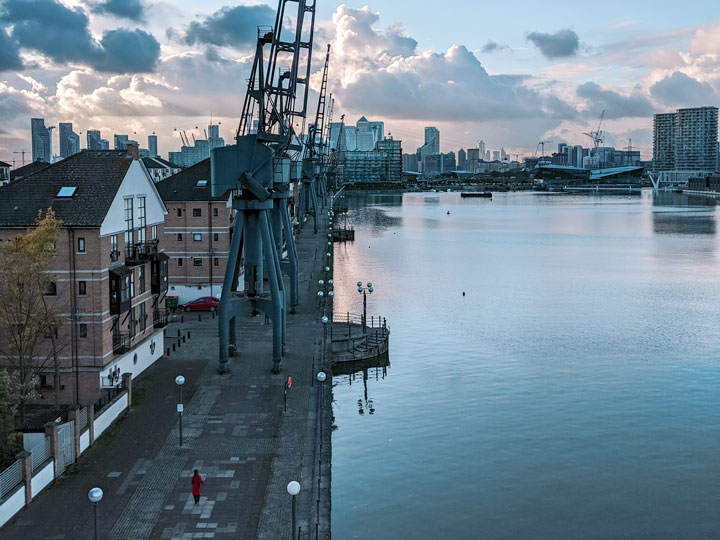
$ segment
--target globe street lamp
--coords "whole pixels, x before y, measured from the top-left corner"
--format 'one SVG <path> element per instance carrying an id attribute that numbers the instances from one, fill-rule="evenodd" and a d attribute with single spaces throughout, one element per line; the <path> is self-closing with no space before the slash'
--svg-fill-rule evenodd
<path id="1" fill-rule="evenodd" d="M 321 383 L 325 381 L 327 377 L 325 372 L 324 371 L 320 371 L 317 375 L 316 377 L 317 381 Z"/>
<path id="2" fill-rule="evenodd" d="M 362 319 L 363 333 L 366 333 L 366 323 L 367 301 L 367 293 L 372 294 L 374 290 L 371 282 L 367 282 L 367 286 L 364 287 L 362 282 L 358 280 L 357 285 L 357 292 L 363 295 L 363 317 Z"/>
<path id="3" fill-rule="evenodd" d="M 178 387 L 179 391 L 179 398 L 177 406 L 177 410 L 179 417 L 179 444 L 181 448 L 183 443 L 182 430 L 182 415 L 184 406 L 183 404 L 182 391 L 182 387 L 186 379 L 181 375 L 179 375 L 175 378 L 175 382 Z"/>
<path id="4" fill-rule="evenodd" d="M 321 319 L 323 326 L 323 338 L 322 357 L 322 361 L 323 367 L 325 364 L 326 351 L 327 331 L 327 326 L 329 322 L 329 318 L 324 315 Z"/>
<path id="5" fill-rule="evenodd" d="M 95 540 L 99 540 L 100 536 L 99 531 L 99 526 L 97 504 L 102 500 L 103 496 L 103 491 L 100 487 L 96 487 L 91 489 L 88 493 L 88 499 L 93 503 L 94 513 L 94 520 Z"/>
<path id="6" fill-rule="evenodd" d="M 296 525 L 297 517 L 296 515 L 297 513 L 296 506 L 297 508 L 296 497 L 300 492 L 301 488 L 300 484 L 296 481 L 290 481 L 287 486 L 287 491 L 292 497 L 292 534 L 291 538 L 294 540 L 297 540 L 297 529 Z"/>

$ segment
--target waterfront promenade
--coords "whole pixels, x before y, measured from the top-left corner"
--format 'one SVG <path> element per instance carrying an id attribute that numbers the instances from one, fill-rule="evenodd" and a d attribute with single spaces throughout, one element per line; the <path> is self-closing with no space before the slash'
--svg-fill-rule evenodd
<path id="1" fill-rule="evenodd" d="M 315 534 L 316 512 L 320 508 L 319 538 L 329 538 L 329 461 L 330 413 L 323 414 L 325 444 L 319 493 L 317 489 L 317 403 L 320 385 L 310 383 L 321 357 L 322 331 L 317 312 L 316 283 L 326 246 L 326 218 L 322 218 L 316 236 L 308 226 L 299 234 L 300 276 L 300 304 L 295 315 L 288 316 L 287 351 L 280 376 L 271 374 L 272 327 L 262 315 L 238 321 L 238 353 L 228 374 L 217 374 L 217 321 L 207 313 L 189 315 L 167 327 L 167 336 L 190 333 L 190 338 L 175 352 L 161 359 L 133 384 L 133 404 L 129 413 L 82 455 L 78 463 L 0 530 L 0 539 L 93 539 L 93 513 L 86 493 L 93 487 L 101 487 L 105 494 L 100 506 L 100 539 L 117 540 L 212 538 L 221 539 L 274 539 L 290 537 L 291 501 L 285 487 L 290 480 L 300 480 L 303 489 L 299 497 L 298 524 L 307 532 L 309 521 Z M 183 444 L 180 448 L 176 408 L 178 394 L 174 379 L 181 374 L 187 379 L 184 388 Z M 199 506 L 193 505 L 190 478 L 196 467 L 206 480 Z M 284 412 L 284 386 L 289 375 L 294 379 Z M 330 411 L 329 379 L 322 406 Z"/>

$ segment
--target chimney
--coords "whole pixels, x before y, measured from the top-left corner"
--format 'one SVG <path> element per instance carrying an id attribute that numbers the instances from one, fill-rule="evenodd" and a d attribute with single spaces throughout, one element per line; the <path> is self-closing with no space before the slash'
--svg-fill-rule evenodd
<path id="1" fill-rule="evenodd" d="M 130 156 L 134 160 L 138 160 L 139 158 L 139 146 L 140 145 L 131 143 L 127 145 L 127 147 L 126 154 Z"/>

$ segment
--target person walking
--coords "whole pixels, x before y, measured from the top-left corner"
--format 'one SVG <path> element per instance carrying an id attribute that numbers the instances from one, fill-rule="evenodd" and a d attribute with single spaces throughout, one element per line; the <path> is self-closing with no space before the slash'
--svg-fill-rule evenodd
<path id="1" fill-rule="evenodd" d="M 194 499 L 194 503 L 196 506 L 199 502 L 201 493 L 201 487 L 205 484 L 197 469 L 195 469 L 194 474 L 191 480 L 192 486 L 192 492 Z"/>

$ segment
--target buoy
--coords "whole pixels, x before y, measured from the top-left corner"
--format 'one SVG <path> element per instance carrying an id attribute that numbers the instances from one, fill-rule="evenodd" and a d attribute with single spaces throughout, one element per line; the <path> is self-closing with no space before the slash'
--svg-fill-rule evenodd
<path id="1" fill-rule="evenodd" d="M 467 296 L 466 295 L 465 291 L 463 291 L 462 294 L 463 297 Z"/>
<path id="2" fill-rule="evenodd" d="M 450 211 L 447 211 L 447 215 L 450 215 Z"/>

